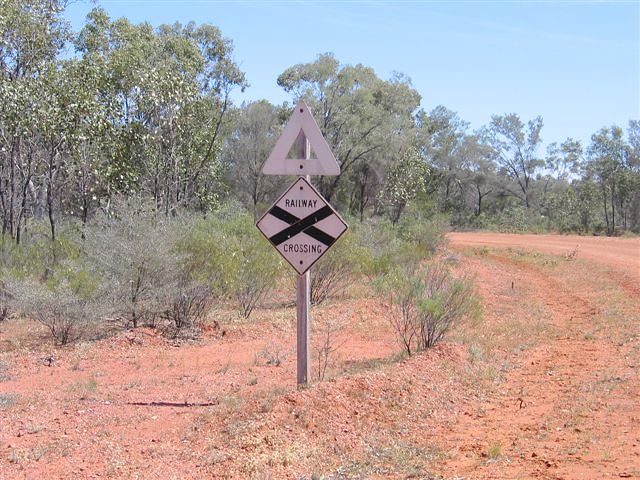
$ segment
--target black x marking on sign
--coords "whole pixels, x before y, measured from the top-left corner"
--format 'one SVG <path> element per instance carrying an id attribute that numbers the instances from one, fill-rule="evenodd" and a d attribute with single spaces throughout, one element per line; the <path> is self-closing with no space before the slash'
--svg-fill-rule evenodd
<path id="1" fill-rule="evenodd" d="M 301 219 L 291 214 L 278 206 L 274 206 L 268 213 L 290 225 L 290 226 L 269 238 L 270 242 L 276 246 L 284 242 L 294 236 L 302 232 L 330 247 L 337 239 L 320 230 L 314 226 L 316 223 L 328 217 L 334 213 L 332 209 L 327 205 L 309 215 L 305 218 Z"/>

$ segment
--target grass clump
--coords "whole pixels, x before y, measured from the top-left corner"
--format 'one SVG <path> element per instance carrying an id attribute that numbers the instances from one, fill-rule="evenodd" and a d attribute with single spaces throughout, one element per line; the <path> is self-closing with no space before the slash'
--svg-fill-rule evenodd
<path id="1" fill-rule="evenodd" d="M 85 380 L 79 380 L 70 384 L 67 388 L 68 392 L 78 394 L 80 399 L 85 399 L 96 392 L 98 388 L 98 381 L 94 378 L 89 378 Z"/>
<path id="2" fill-rule="evenodd" d="M 502 448 L 501 444 L 496 442 L 496 443 L 491 444 L 487 449 L 485 453 L 486 457 L 489 461 L 495 461 L 499 459 L 502 455 Z"/>

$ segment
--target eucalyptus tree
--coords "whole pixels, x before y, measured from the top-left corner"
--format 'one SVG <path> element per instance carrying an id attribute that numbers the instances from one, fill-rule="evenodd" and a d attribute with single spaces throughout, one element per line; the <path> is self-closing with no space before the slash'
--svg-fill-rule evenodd
<path id="1" fill-rule="evenodd" d="M 372 207 L 376 210 L 377 204 L 377 197 L 384 182 L 383 173 L 379 165 L 384 164 L 380 155 L 372 155 L 371 160 L 367 162 L 360 162 L 354 167 L 350 177 L 351 183 L 348 189 L 349 210 L 363 223 L 366 210 Z"/>
<path id="2" fill-rule="evenodd" d="M 60 0 L 0 0 L 0 95 L 3 100 L 0 106 L 0 208 L 2 219 L 2 234 L 8 234 L 19 243 L 23 224 L 29 212 L 38 212 L 44 200 L 39 195 L 35 180 L 43 168 L 44 159 L 38 122 L 42 117 L 53 114 L 53 108 L 46 104 L 48 92 L 50 73 L 56 68 L 55 60 L 69 38 L 69 28 L 62 16 L 62 11 L 68 2 Z"/>
<path id="3" fill-rule="evenodd" d="M 112 121 L 118 110 L 117 99 L 106 86 L 109 75 L 105 63 L 84 58 L 68 60 L 62 63 L 60 73 L 64 95 L 63 102 L 65 121 L 59 125 L 64 126 L 67 143 L 67 158 L 64 174 L 65 195 L 61 199 L 61 206 L 67 215 L 75 216 L 81 219 L 83 226 L 98 207 L 100 199 L 105 195 L 105 186 L 104 171 L 109 168 L 117 132 Z"/>
<path id="4" fill-rule="evenodd" d="M 135 25 L 124 19 L 111 21 L 103 10 L 95 9 L 90 14 L 86 25 L 78 37 L 76 47 L 84 58 L 105 62 L 111 76 L 109 85 L 119 104 L 118 114 L 113 120 L 118 129 L 119 147 L 106 175 L 111 193 L 139 190 L 153 197 L 156 205 L 168 214 L 181 205 L 195 206 L 206 210 L 216 203 L 221 192 L 222 163 L 219 157 L 222 136 L 231 103 L 230 95 L 234 88 L 245 88 L 246 82 L 243 75 L 231 58 L 233 47 L 231 41 L 223 37 L 219 29 L 210 25 L 182 24 L 164 25 L 156 29 L 146 23 Z"/>
<path id="5" fill-rule="evenodd" d="M 637 172 L 640 171 L 640 120 L 630 120 L 628 124 L 628 135 L 629 159 L 629 164 L 632 169 Z"/>
<path id="6" fill-rule="evenodd" d="M 531 188 L 540 167 L 544 164 L 542 159 L 538 155 L 538 149 L 542 143 L 541 132 L 543 125 L 543 119 L 539 116 L 529 121 L 525 125 L 517 114 L 512 113 L 501 116 L 497 115 L 492 116 L 490 124 L 481 130 L 482 140 L 492 147 L 494 152 L 494 159 L 506 181 L 502 187 L 506 193 L 519 199 L 526 208 L 531 208 Z"/>
<path id="7" fill-rule="evenodd" d="M 537 211 L 541 214 L 551 228 L 563 231 L 577 230 L 582 228 L 574 208 L 576 204 L 576 193 L 573 189 L 572 181 L 577 179 L 580 172 L 583 156 L 583 151 L 581 142 L 568 138 L 561 143 L 554 142 L 548 145 L 544 165 L 532 190 L 532 195 L 536 200 Z"/>
<path id="8" fill-rule="evenodd" d="M 587 151 L 587 170 L 599 187 L 607 234 L 612 236 L 616 231 L 616 219 L 621 217 L 625 228 L 628 219 L 627 214 L 632 199 L 633 177 L 629 161 L 629 146 L 625 143 L 623 130 L 616 125 L 609 127 L 604 127 L 592 135 L 590 145 Z"/>
<path id="9" fill-rule="evenodd" d="M 69 39 L 69 25 L 61 15 L 69 0 L 0 0 L 0 73 L 3 79 L 13 81 L 35 76 L 46 68 L 48 63 L 56 58 Z"/>
<path id="10" fill-rule="evenodd" d="M 596 229 L 601 220 L 597 220 L 600 218 L 599 199 L 599 190 L 597 184 L 586 175 L 581 178 L 573 181 L 571 187 L 566 194 L 573 196 L 572 209 L 572 213 L 577 217 L 580 231 L 587 233 Z"/>
<path id="11" fill-rule="evenodd" d="M 401 159 L 390 166 L 383 189 L 380 193 L 382 203 L 386 207 L 389 218 L 393 225 L 397 223 L 408 204 L 415 199 L 421 194 L 427 193 L 427 187 L 431 170 L 416 148 L 411 148 L 406 150 Z"/>
<path id="12" fill-rule="evenodd" d="M 630 228 L 636 232 L 640 231 L 640 120 L 630 120 L 628 124 L 628 164 L 631 171 L 632 183 L 632 194 L 630 216 Z"/>
<path id="13" fill-rule="evenodd" d="M 282 126 L 282 116 L 279 108 L 264 100 L 244 104 L 239 108 L 234 116 L 233 128 L 224 141 L 223 158 L 229 169 L 229 174 L 234 193 L 253 214 L 255 219 L 259 213 L 259 208 L 272 199 L 283 184 L 282 177 L 262 174 L 262 166 L 269 155 L 280 133 Z"/>
<path id="14" fill-rule="evenodd" d="M 545 159 L 545 165 L 548 171 L 553 174 L 555 179 L 559 181 L 568 181 L 570 177 L 578 174 L 581 165 L 583 154 L 583 150 L 581 142 L 568 137 L 565 141 L 558 145 L 555 141 L 547 147 L 547 156 Z"/>
<path id="15" fill-rule="evenodd" d="M 396 73 L 390 80 L 381 80 L 371 68 L 360 65 L 341 65 L 332 54 L 322 54 L 315 61 L 295 65 L 285 70 L 278 78 L 278 84 L 297 99 L 303 97 L 310 107 L 341 168 L 341 176 L 331 178 L 321 177 L 319 181 L 320 190 L 329 201 L 338 196 L 339 203 L 354 203 L 350 195 L 356 185 L 361 191 L 368 188 L 357 183 L 375 181 L 380 177 L 367 170 L 374 166 L 374 155 L 384 164 L 401 157 L 404 149 L 411 144 L 411 136 L 415 123 L 414 114 L 419 105 L 420 96 L 406 77 Z M 370 195 L 360 195 L 360 202 L 370 202 Z M 356 197 L 354 207 L 356 212 L 363 208 Z M 382 175 L 385 165 L 375 165 Z"/>
<path id="16" fill-rule="evenodd" d="M 465 135 L 462 140 L 458 150 L 459 164 L 463 170 L 459 173 L 460 183 L 464 185 L 468 186 L 467 196 L 472 198 L 473 212 L 478 217 L 483 211 L 484 203 L 489 196 L 496 193 L 498 180 L 497 179 L 495 165 L 492 160 L 492 152 L 491 147 L 481 142 L 476 135 Z"/>
<path id="17" fill-rule="evenodd" d="M 0 206 L 2 213 L 2 234 L 11 236 L 16 242 L 20 243 L 22 227 L 30 204 L 34 202 L 35 198 L 32 180 L 40 162 L 39 153 L 35 130 L 36 121 L 35 108 L 35 100 L 42 91 L 40 78 L 27 78 L 20 81 L 8 81 L 4 77 L 0 84 L 0 96 L 4 99 L 0 106 Z"/>
<path id="18" fill-rule="evenodd" d="M 92 191 L 97 182 L 96 175 L 100 156 L 97 149 L 109 135 L 112 126 L 110 122 L 111 115 L 99 90 L 99 78 L 104 74 L 82 61 L 73 59 L 64 61 L 53 61 L 33 80 L 28 99 L 29 108 L 21 112 L 28 122 L 29 146 L 24 164 L 26 169 L 23 199 L 19 219 L 24 217 L 28 203 L 34 216 L 39 217 L 46 213 L 50 227 L 51 240 L 56 240 L 57 217 L 61 213 L 82 218 L 85 223 L 92 203 Z M 16 232 L 16 241 L 20 239 L 20 228 Z M 27 203 L 27 193 L 31 198 Z"/>
<path id="19" fill-rule="evenodd" d="M 463 121 L 457 114 L 440 105 L 428 113 L 422 112 L 419 118 L 419 143 L 422 147 L 425 155 L 440 173 L 439 204 L 441 211 L 459 211 L 464 208 L 464 204 L 466 192 L 465 173 L 469 167 L 465 164 L 465 158 L 462 154 L 468 123 Z"/>

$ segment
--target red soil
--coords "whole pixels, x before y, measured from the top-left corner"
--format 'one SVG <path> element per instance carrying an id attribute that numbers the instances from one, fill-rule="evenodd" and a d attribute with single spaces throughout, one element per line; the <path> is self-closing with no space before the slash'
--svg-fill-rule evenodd
<path id="1" fill-rule="evenodd" d="M 475 246 L 483 246 L 495 248 L 523 248 L 535 251 L 559 255 L 568 254 L 576 250 L 579 258 L 589 260 L 604 266 L 613 267 L 616 271 L 626 274 L 635 285 L 635 293 L 640 295 L 638 287 L 640 283 L 640 238 L 625 238 L 595 237 L 568 235 L 540 235 L 473 233 L 466 233 L 454 232 L 449 234 L 449 239 L 456 247 Z"/>
<path id="2" fill-rule="evenodd" d="M 249 323 L 221 319 L 227 335 L 208 334 L 200 341 L 175 346 L 152 331 L 125 332 L 112 339 L 55 349 L 45 342 L 41 328 L 29 322 L 13 320 L 0 326 L 0 479 L 115 478 L 546 478 L 640 478 L 640 308 L 637 291 L 640 278 L 640 240 L 575 237 L 457 233 L 450 236 L 456 270 L 474 273 L 484 312 L 481 319 L 465 321 L 440 347 L 400 362 L 384 359 L 399 351 L 387 324 L 388 306 L 357 294 L 314 309 L 314 318 L 344 318 L 347 324 L 330 378 L 305 390 L 295 390 L 294 309 L 276 306 L 259 311 Z M 52 352 L 57 361 L 49 367 L 41 359 Z M 280 357 L 281 366 L 267 365 L 266 357 Z"/>

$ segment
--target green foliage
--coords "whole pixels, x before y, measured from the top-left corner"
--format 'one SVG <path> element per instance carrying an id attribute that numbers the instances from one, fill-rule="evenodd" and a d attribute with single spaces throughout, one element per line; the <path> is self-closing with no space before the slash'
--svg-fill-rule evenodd
<path id="1" fill-rule="evenodd" d="M 530 231 L 533 226 L 535 225 L 527 209 L 521 205 L 510 205 L 510 206 L 501 211 L 495 216 L 493 220 L 496 230 L 503 232 L 514 233 L 524 233 Z"/>
<path id="2" fill-rule="evenodd" d="M 420 156 L 416 149 L 413 148 L 406 151 L 399 161 L 392 166 L 387 173 L 384 189 L 381 193 L 381 202 L 386 206 L 390 220 L 393 224 L 397 223 L 405 208 L 409 202 L 415 199 L 421 194 L 426 194 L 426 189 L 430 172 L 430 168 Z"/>
<path id="3" fill-rule="evenodd" d="M 502 447 L 500 443 L 494 443 L 488 447 L 485 453 L 485 455 L 488 459 L 490 461 L 495 461 L 499 459 L 502 455 Z"/>
<path id="4" fill-rule="evenodd" d="M 513 203 L 509 203 L 502 209 L 494 213 L 484 212 L 478 215 L 470 215 L 461 223 L 467 227 L 506 233 L 543 233 L 548 229 L 550 224 L 549 220 L 539 213 L 528 210 L 522 205 Z"/>
<path id="5" fill-rule="evenodd" d="M 21 78 L 38 74 L 46 64 L 55 58 L 69 38 L 69 26 L 63 19 L 62 13 L 66 2 L 62 0 L 3 0 L 0 4 L 0 48 L 3 62 L 2 75 L 14 78 Z"/>
<path id="6" fill-rule="evenodd" d="M 79 338 L 85 327 L 90 324 L 101 330 L 114 322 L 121 325 L 136 327 L 140 325 L 163 326 L 170 335 L 195 335 L 210 303 L 210 290 L 192 280 L 184 269 L 185 259 L 177 251 L 177 243 L 185 226 L 185 220 L 160 215 L 149 202 L 115 199 L 110 213 L 101 215 L 84 226 L 83 231 L 85 238 L 82 242 L 78 230 L 67 228 L 53 242 L 42 234 L 36 236 L 33 231 L 19 246 L 6 241 L 3 251 L 3 279 L 6 295 L 14 308 L 46 325 L 59 343 L 66 343 Z"/>
<path id="7" fill-rule="evenodd" d="M 389 80 L 381 80 L 371 68 L 363 65 L 343 65 L 331 54 L 321 54 L 313 62 L 297 64 L 285 70 L 278 78 L 278 84 L 296 98 L 304 98 L 311 109 L 341 168 L 341 175 L 337 177 L 319 177 L 318 186 L 323 195 L 338 206 L 350 206 L 352 213 L 359 215 L 374 202 L 379 188 L 378 179 L 382 178 L 389 158 L 395 158 L 410 142 L 414 127 L 413 112 L 419 107 L 420 95 L 412 88 L 409 78 L 397 73 Z"/>
<path id="8" fill-rule="evenodd" d="M 356 278 L 361 274 L 367 262 L 368 251 L 362 244 L 362 235 L 359 228 L 361 227 L 352 221 L 353 228 L 347 231 L 313 267 L 311 275 L 311 304 L 319 304 L 343 291 Z"/>
<path id="9" fill-rule="evenodd" d="M 396 267 L 410 269 L 416 266 L 424 259 L 430 257 L 445 240 L 445 233 L 447 229 L 447 219 L 437 215 L 431 217 L 422 209 L 416 205 L 410 205 L 405 216 L 395 226 L 386 218 L 373 219 L 359 225 L 354 229 L 357 233 L 359 244 L 362 248 L 361 267 L 363 273 L 372 279 L 390 272 Z"/>
<path id="10" fill-rule="evenodd" d="M 434 253 L 438 247 L 442 245 L 446 240 L 445 235 L 448 230 L 448 219 L 445 215 L 436 213 L 427 202 L 413 202 L 408 205 L 404 215 L 400 221 L 396 224 L 396 229 L 400 238 L 413 245 L 417 252 L 425 257 Z"/>
<path id="11" fill-rule="evenodd" d="M 410 242 L 403 240 L 389 220 L 381 218 L 362 223 L 358 230 L 361 244 L 367 252 L 363 259 L 363 272 L 371 279 L 387 273 L 397 264 L 402 265 L 411 265 L 421 260 L 426 252 L 421 252 Z"/>
<path id="12" fill-rule="evenodd" d="M 155 26 L 110 18 L 102 8 L 91 10 L 81 31 L 74 35 L 64 20 L 65 1 L 3 0 L 0 7 L 0 208 L 2 235 L 20 244 L 33 220 L 48 219 L 50 238 L 55 241 L 70 217 L 87 224 L 101 210 L 109 210 L 113 197 L 137 195 L 150 199 L 164 215 L 176 215 L 184 209 L 204 213 L 214 211 L 232 195 L 257 215 L 281 187 L 280 179 L 261 176 L 260 168 L 290 112 L 289 103 L 278 106 L 260 100 L 234 108 L 231 93 L 248 85 L 233 58 L 233 44 L 216 26 L 191 23 Z M 615 125 L 595 132 L 587 149 L 574 139 L 550 143 L 545 156 L 540 152 L 543 118 L 524 121 L 516 114 L 494 115 L 486 127 L 470 133 L 468 123 L 442 105 L 428 112 L 419 109 L 420 96 L 407 77 L 397 73 L 383 80 L 369 66 L 341 64 L 332 54 L 322 54 L 311 61 L 290 66 L 278 78 L 278 84 L 295 99 L 302 98 L 308 103 L 341 167 L 342 175 L 317 179 L 320 190 L 334 205 L 364 221 L 369 216 L 387 215 L 397 224 L 414 202 L 449 216 L 454 226 L 519 231 L 605 232 L 611 235 L 640 229 L 640 121 L 630 121 L 627 133 Z M 75 47 L 75 55 L 63 54 L 67 46 Z"/>
<path id="13" fill-rule="evenodd" d="M 622 217 L 624 227 L 627 228 L 627 212 L 632 205 L 634 198 L 635 188 L 640 184 L 637 166 L 635 164 L 635 172 L 630 162 L 631 153 L 630 146 L 625 144 L 622 129 L 616 126 L 609 128 L 603 128 L 592 136 L 591 143 L 588 150 L 588 156 L 587 171 L 595 183 L 599 186 L 606 227 L 606 235 L 614 235 L 616 231 L 616 225 L 621 223 L 620 218 Z"/>
<path id="14" fill-rule="evenodd" d="M 89 326 L 95 326 L 100 310 L 97 300 L 100 283 L 100 278 L 83 256 L 79 241 L 78 230 L 71 225 L 66 225 L 54 242 L 47 238 L 44 226 L 33 223 L 28 235 L 23 236 L 23 242 L 17 245 L 5 237 L 1 247 L 2 263 L 0 271 L 3 288 L 2 294 L 3 300 L 2 309 L 6 316 L 6 309 L 35 319 L 47 327 L 55 341 L 60 344 L 66 344 L 81 338 Z"/>
<path id="15" fill-rule="evenodd" d="M 64 282 L 81 297 L 88 298 L 93 294 L 99 283 L 99 279 L 86 262 L 82 253 L 78 229 L 72 224 L 66 224 L 54 242 L 46 237 L 46 228 L 44 224 L 33 223 L 28 235 L 23 236 L 23 243 L 15 244 L 5 237 L 0 246 L 2 262 L 0 266 L 0 275 L 24 281 L 32 281 L 46 284 L 50 288 L 54 289 L 59 285 Z"/>
<path id="16" fill-rule="evenodd" d="M 13 282 L 35 292 L 33 298 L 59 312 L 79 308 L 71 317 L 83 314 L 83 301 L 100 300 L 101 317 L 130 323 L 173 324 L 174 332 L 193 329 L 207 310 L 212 296 L 235 299 L 242 316 L 249 316 L 284 272 L 284 264 L 255 230 L 250 214 L 227 203 L 229 194 L 257 214 L 265 209 L 282 185 L 282 179 L 262 176 L 261 167 L 291 111 L 288 102 L 278 107 L 264 100 L 233 107 L 231 93 L 248 85 L 233 58 L 233 44 L 214 25 L 179 24 L 154 26 L 110 18 L 103 9 L 92 9 L 82 30 L 73 36 L 63 16 L 66 1 L 6 0 L 0 1 L 0 215 L 1 224 L 0 267 L 3 282 Z M 419 110 L 420 96 L 407 77 L 397 73 L 385 81 L 366 65 L 343 65 L 330 53 L 309 62 L 294 65 L 282 71 L 277 83 L 294 98 L 307 101 L 341 167 L 342 175 L 317 179 L 321 192 L 336 206 L 355 215 L 351 230 L 314 268 L 312 295 L 316 304 L 341 291 L 348 282 L 362 274 L 374 278 L 400 269 L 412 274 L 443 240 L 449 219 L 454 226 L 516 232 L 549 231 L 616 234 L 640 230 L 640 121 L 631 121 L 626 132 L 616 125 L 596 131 L 587 147 L 572 139 L 550 144 L 545 158 L 540 153 L 543 122 L 541 116 L 524 123 L 517 114 L 495 115 L 488 126 L 475 132 L 455 113 L 440 105 L 429 112 Z M 415 304 L 422 317 L 440 318 L 445 300 L 437 296 Z M 77 48 L 74 57 L 62 53 L 70 42 Z M 197 212 L 208 216 L 195 222 L 191 216 Z M 60 305 L 55 306 L 51 291 L 59 294 Z M 17 298 L 28 312 L 27 298 Z"/>
<path id="17" fill-rule="evenodd" d="M 547 157 L 545 160 L 547 169 L 555 173 L 558 180 L 568 181 L 572 174 L 574 175 L 578 173 L 582 156 L 582 146 L 580 142 L 569 138 L 559 145 L 555 143 L 550 144 L 547 149 Z"/>
<path id="18" fill-rule="evenodd" d="M 281 125 L 278 108 L 265 100 L 244 104 L 234 114 L 234 125 L 224 144 L 223 156 L 234 191 L 237 197 L 249 211 L 253 213 L 256 220 L 259 212 L 265 211 L 269 202 L 284 185 L 286 181 L 283 177 L 270 175 L 266 176 L 262 174 L 262 167 L 264 162 L 269 155 L 280 133 Z"/>
<path id="19" fill-rule="evenodd" d="M 266 296 L 275 286 L 278 279 L 282 274 L 284 266 L 278 255 L 256 229 L 251 215 L 233 204 L 226 207 L 195 224 L 180 243 L 179 250 L 186 255 L 187 270 L 198 280 L 203 282 L 219 295 L 229 296 L 237 302 L 239 311 L 243 317 L 248 318 L 256 306 L 260 304 Z"/>
<path id="20" fill-rule="evenodd" d="M 396 267 L 385 275 L 378 278 L 375 284 L 379 293 L 390 300 L 392 311 L 390 322 L 404 350 L 408 355 L 432 347 L 442 339 L 450 328 L 463 317 L 477 312 L 478 306 L 472 280 L 466 277 L 455 278 L 443 263 L 431 260 L 409 269 Z"/>
<path id="21" fill-rule="evenodd" d="M 514 112 L 503 116 L 497 115 L 492 116 L 490 125 L 481 132 L 483 139 L 493 150 L 493 157 L 496 163 L 502 171 L 503 176 L 511 181 L 503 185 L 504 190 L 509 194 L 521 200 L 524 207 L 528 209 L 531 205 L 531 191 L 537 170 L 545 163 L 538 155 L 537 150 L 542 141 L 541 136 L 543 121 L 540 116 L 527 122 L 526 126 Z"/>
<path id="22" fill-rule="evenodd" d="M 117 112 L 112 118 L 120 127 L 118 149 L 113 150 L 114 157 L 105 174 L 111 191 L 127 193 L 132 187 L 152 195 L 157 205 L 167 213 L 180 204 L 187 204 L 206 211 L 216 207 L 224 190 L 221 182 L 224 169 L 220 158 L 221 132 L 229 106 L 229 94 L 233 88 L 246 86 L 244 76 L 231 59 L 232 44 L 217 28 L 210 25 L 163 25 L 154 31 L 148 24 L 134 25 L 123 19 L 111 21 L 103 10 L 97 9 L 89 14 L 89 21 L 77 39 L 77 47 L 85 60 L 105 64 L 113 77 L 106 90 L 118 99 Z"/>
<path id="23" fill-rule="evenodd" d="M 487 147 L 483 148 L 474 136 L 465 133 L 469 125 L 465 122 L 455 113 L 442 106 L 438 106 L 428 113 L 419 111 L 418 118 L 419 128 L 418 132 L 419 144 L 425 155 L 433 165 L 432 177 L 431 181 L 436 181 L 433 190 L 437 195 L 439 208 L 445 212 L 455 212 L 463 208 L 465 201 L 465 183 L 471 183 L 468 172 L 485 160 L 488 156 Z M 479 177 L 478 182 L 482 183 Z"/>
<path id="24" fill-rule="evenodd" d="M 71 36 L 61 13 L 68 2 L 32 0 L 21 2 L 5 0 L 0 11 L 0 95 L 4 99 L 0 114 L 0 213 L 4 232 L 20 244 L 22 231 L 30 218 L 48 216 L 51 240 L 55 240 L 60 217 L 79 217 L 84 224 L 102 206 L 108 205 L 113 195 L 140 192 L 153 198 L 155 204 L 167 214 L 185 205 L 205 211 L 215 208 L 226 193 L 223 177 L 224 167 L 219 155 L 230 104 L 229 95 L 234 88 L 245 88 L 244 77 L 231 58 L 233 46 L 216 27 L 175 24 L 154 29 L 147 24 L 134 25 L 123 19 L 112 21 L 102 9 L 96 9 L 89 13 L 87 24 L 75 38 Z M 72 58 L 61 58 L 62 48 L 73 38 L 78 55 Z"/>

